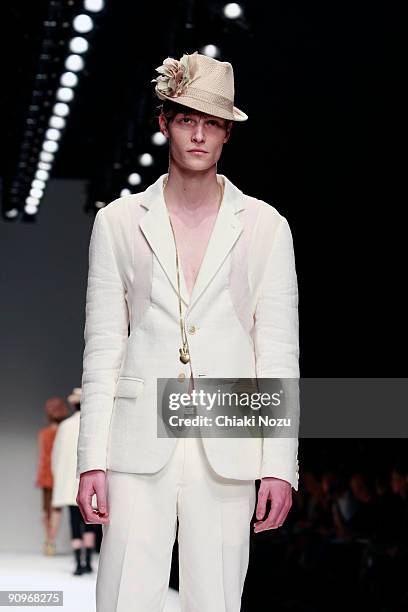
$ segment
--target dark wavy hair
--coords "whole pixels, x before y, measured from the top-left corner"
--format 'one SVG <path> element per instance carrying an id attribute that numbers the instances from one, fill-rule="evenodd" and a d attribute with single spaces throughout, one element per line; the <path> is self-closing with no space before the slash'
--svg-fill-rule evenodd
<path id="1" fill-rule="evenodd" d="M 161 104 L 157 106 L 158 112 L 157 119 L 162 113 L 166 119 L 167 125 L 171 124 L 170 123 L 178 113 L 188 113 L 195 112 L 199 113 L 206 114 L 206 113 L 193 109 L 190 107 L 166 99 Z M 225 123 L 225 127 L 226 129 L 231 121 L 232 124 L 232 120 L 224 119 Z"/>

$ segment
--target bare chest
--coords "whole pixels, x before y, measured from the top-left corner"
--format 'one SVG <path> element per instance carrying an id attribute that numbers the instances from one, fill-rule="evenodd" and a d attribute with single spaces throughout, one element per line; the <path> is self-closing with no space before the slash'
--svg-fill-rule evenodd
<path id="1" fill-rule="evenodd" d="M 192 225 L 185 220 L 171 215 L 171 220 L 175 234 L 179 260 L 186 283 L 187 289 L 191 296 L 207 247 L 217 215 L 217 211 L 215 213 Z"/>

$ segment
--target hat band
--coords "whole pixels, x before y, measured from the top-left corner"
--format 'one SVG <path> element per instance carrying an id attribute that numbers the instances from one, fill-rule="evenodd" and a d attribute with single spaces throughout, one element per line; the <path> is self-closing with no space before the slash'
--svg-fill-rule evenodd
<path id="1" fill-rule="evenodd" d="M 188 87 L 184 96 L 193 98 L 197 100 L 204 101 L 213 104 L 231 113 L 233 112 L 233 101 L 221 95 L 203 90 L 193 87 Z"/>

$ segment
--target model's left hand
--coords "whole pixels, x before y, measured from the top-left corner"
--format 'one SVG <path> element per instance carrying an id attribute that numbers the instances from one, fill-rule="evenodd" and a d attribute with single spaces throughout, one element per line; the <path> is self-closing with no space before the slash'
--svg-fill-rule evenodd
<path id="1" fill-rule="evenodd" d="M 254 523 L 254 532 L 256 533 L 265 530 L 279 528 L 283 523 L 292 505 L 292 486 L 288 481 L 273 477 L 266 477 L 261 479 L 256 510 L 256 516 L 258 522 Z M 259 520 L 264 518 L 268 497 L 271 501 L 271 508 L 268 515 L 265 520 Z"/>

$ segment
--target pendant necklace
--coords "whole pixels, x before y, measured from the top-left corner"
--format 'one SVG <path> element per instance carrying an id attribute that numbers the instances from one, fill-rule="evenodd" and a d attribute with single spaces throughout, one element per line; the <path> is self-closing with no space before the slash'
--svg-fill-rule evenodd
<path id="1" fill-rule="evenodd" d="M 176 261 L 177 279 L 178 291 L 179 311 L 180 325 L 181 339 L 182 345 L 179 351 L 179 355 L 180 361 L 184 364 L 190 363 L 190 357 L 187 338 L 184 325 L 182 311 L 181 296 L 180 285 L 179 262 L 179 258 L 176 239 L 174 230 L 170 215 L 167 206 L 166 207 L 174 240 L 176 255 Z M 221 203 L 223 195 L 223 190 L 222 186 L 218 183 L 220 194 L 218 209 L 219 210 Z M 164 191 L 168 181 L 168 176 L 164 179 L 163 188 L 163 197 L 164 195 Z"/>

